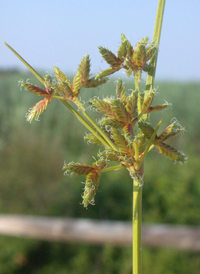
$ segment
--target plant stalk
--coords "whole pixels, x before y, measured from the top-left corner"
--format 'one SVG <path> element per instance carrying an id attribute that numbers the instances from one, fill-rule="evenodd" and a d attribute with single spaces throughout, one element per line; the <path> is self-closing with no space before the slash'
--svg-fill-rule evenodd
<path id="1" fill-rule="evenodd" d="M 165 0 L 159 0 L 158 3 L 156 18 L 154 27 L 153 40 L 158 47 L 159 45 L 161 34 L 162 25 L 164 13 L 165 4 Z M 146 83 L 146 90 L 153 88 L 154 84 L 156 68 L 158 55 L 158 51 L 150 60 L 150 65 L 152 68 L 150 72 L 148 73 Z"/>
<path id="2" fill-rule="evenodd" d="M 132 268 L 133 274 L 142 274 L 142 249 L 141 238 L 142 216 L 142 183 L 139 176 L 135 176 L 133 180 L 133 243 L 132 247 L 133 259 L 133 266 Z M 159 46 L 163 17 L 164 14 L 165 0 L 159 0 L 158 3 L 156 18 L 154 28 L 153 40 L 157 46 Z M 146 83 L 146 92 L 152 88 L 153 88 L 154 84 L 156 68 L 157 63 L 158 51 L 150 60 L 150 64 L 152 68 L 150 72 L 148 73 Z M 146 157 L 146 153 L 150 148 L 151 143 L 152 145 L 152 140 L 150 140 L 145 155 Z M 139 169 L 143 170 L 144 158 L 141 160 L 142 165 Z M 141 179 L 144 173 L 142 170 Z M 159 122 L 157 129 L 159 128 L 160 124 Z M 156 129 L 155 135 L 157 131 Z"/>
<path id="3" fill-rule="evenodd" d="M 142 272 L 142 254 L 141 235 L 142 215 L 142 185 L 138 178 L 134 178 L 133 181 L 133 273 L 136 274 L 141 274 Z"/>

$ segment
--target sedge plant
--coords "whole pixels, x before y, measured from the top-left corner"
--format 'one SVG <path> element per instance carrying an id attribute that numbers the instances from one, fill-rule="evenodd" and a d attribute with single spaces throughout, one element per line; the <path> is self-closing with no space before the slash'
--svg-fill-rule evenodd
<path id="1" fill-rule="evenodd" d="M 57 99 L 76 116 L 79 121 L 86 127 L 89 132 L 83 138 L 88 142 L 100 146 L 100 149 L 93 164 L 91 166 L 84 163 L 74 163 L 76 162 L 65 163 L 63 168 L 66 174 L 75 174 L 85 176 L 85 184 L 82 196 L 82 203 L 84 207 L 95 203 L 95 196 L 98 190 L 101 174 L 102 172 L 115 171 L 121 169 L 127 169 L 133 181 L 133 274 L 141 274 L 141 234 L 142 212 L 142 192 L 144 172 L 144 161 L 147 154 L 154 148 L 162 154 L 175 162 L 184 163 L 186 158 L 183 152 L 179 151 L 166 142 L 184 131 L 184 130 L 175 118 L 162 132 L 158 133 L 162 120 L 155 126 L 151 125 L 150 117 L 151 113 L 160 111 L 169 108 L 170 104 L 166 102 L 165 104 L 153 105 L 154 98 L 157 90 L 154 86 L 154 82 L 160 37 L 165 3 L 165 0 L 159 0 L 156 18 L 153 38 L 151 44 L 148 37 L 144 38 L 133 47 L 124 34 L 121 35 L 121 43 L 116 54 L 104 47 L 99 46 L 99 51 L 105 61 L 108 63 L 109 67 L 91 78 L 90 69 L 90 58 L 88 54 L 84 56 L 72 81 L 57 67 L 54 67 L 54 79 L 47 74 L 44 78 L 36 71 L 11 47 L 5 43 L 8 48 L 22 61 L 39 80 L 44 85 L 43 89 L 29 82 L 19 81 L 20 85 L 30 92 L 44 98 L 30 109 L 26 119 L 30 122 L 34 119 L 38 120 L 39 116 L 44 112 L 53 99 Z M 115 89 L 115 96 L 100 99 L 96 97 L 89 100 L 89 104 L 93 110 L 102 114 L 98 122 L 93 121 L 87 112 L 79 96 L 83 87 L 87 89 L 101 86 L 108 81 L 108 77 L 121 69 L 125 70 L 127 76 L 133 77 L 133 89 L 128 93 L 122 80 L 117 81 Z M 144 71 L 147 76 L 145 92 L 141 89 L 140 84 L 141 77 Z"/>

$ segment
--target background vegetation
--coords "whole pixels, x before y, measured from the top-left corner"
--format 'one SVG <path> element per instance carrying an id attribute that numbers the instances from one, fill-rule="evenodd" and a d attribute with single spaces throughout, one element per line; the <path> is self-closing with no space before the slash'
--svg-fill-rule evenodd
<path id="1" fill-rule="evenodd" d="M 65 159 L 68 163 L 72 160 L 82 163 L 92 163 L 92 156 L 98 148 L 83 141 L 85 129 L 59 102 L 53 101 L 38 122 L 27 123 L 24 119 L 29 107 L 39 100 L 37 96 L 19 89 L 17 85 L 19 79 L 34 79 L 33 83 L 39 84 L 30 74 L 18 72 L 19 71 L 0 71 L 0 212 L 6 214 L 23 214 L 117 220 L 132 221 L 132 181 L 126 171 L 111 172 L 103 174 L 96 200 L 95 206 L 90 206 L 87 211 L 80 205 L 83 185 L 79 182 L 84 179 L 77 176 L 72 178 L 64 176 L 61 170 Z M 199 119 L 200 83 L 190 83 L 163 82 L 155 84 L 159 86 L 157 100 L 162 103 L 164 99 L 174 104 L 172 110 L 162 112 L 163 122 L 161 130 L 167 126 L 172 118 L 176 117 L 188 131 L 183 137 L 174 140 L 176 147 L 182 148 L 189 158 L 186 165 L 177 165 L 153 151 L 149 156 L 145 164 L 145 182 L 143 196 L 143 223 L 162 223 L 196 225 L 200 225 L 200 178 L 199 159 L 200 147 L 199 138 L 200 126 Z M 50 243 L 17 238 L 13 237 L 0 236 L 0 274 L 29 274 L 78 273 L 131 274 L 131 248 L 115 248 L 109 245 L 100 247 L 96 246 L 61 243 Z M 143 247 L 143 267 L 144 273 L 167 274 L 198 274 L 200 267 L 200 253 L 194 253 L 169 249 L 147 248 Z M 82 99 L 86 101 L 92 96 L 106 96 L 114 93 L 114 79 L 106 85 L 96 90 L 85 91 L 82 95 Z M 130 80 L 126 79 L 127 90 L 133 87 Z"/>

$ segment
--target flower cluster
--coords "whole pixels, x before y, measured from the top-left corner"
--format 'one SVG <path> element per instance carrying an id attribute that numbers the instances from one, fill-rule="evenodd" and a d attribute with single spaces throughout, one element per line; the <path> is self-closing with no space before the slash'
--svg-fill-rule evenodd
<path id="1" fill-rule="evenodd" d="M 21 85 L 29 91 L 44 98 L 33 107 L 29 112 L 27 118 L 28 122 L 39 118 L 39 115 L 43 113 L 53 98 L 58 99 L 83 123 L 90 132 L 84 137 L 88 142 L 99 145 L 101 149 L 97 156 L 98 160 L 94 162 L 92 166 L 72 162 L 63 166 L 65 173 L 81 175 L 86 177 L 83 195 L 83 204 L 86 208 L 90 204 L 94 204 L 94 198 L 97 192 L 99 184 L 101 172 L 113 169 L 126 168 L 134 179 L 135 178 L 142 183 L 143 177 L 143 163 L 147 153 L 155 147 L 160 153 L 173 160 L 182 163 L 186 161 L 185 155 L 165 142 L 184 131 L 177 121 L 175 120 L 158 135 L 161 120 L 155 128 L 150 123 L 150 114 L 167 108 L 171 105 L 167 103 L 163 104 L 153 105 L 156 89 L 147 84 L 145 92 L 141 91 L 139 86 L 142 70 L 151 73 L 153 68 L 151 61 L 157 53 L 158 49 L 155 43 L 149 43 L 149 38 L 144 38 L 133 47 L 123 33 L 121 36 L 121 43 L 116 55 L 105 47 L 99 47 L 100 52 L 105 61 L 109 64 L 109 68 L 101 72 L 94 77 L 90 76 L 90 60 L 89 55 L 84 56 L 72 81 L 58 68 L 54 67 L 55 78 L 52 82 L 48 74 L 45 78 L 38 77 L 44 85 L 46 89 L 42 89 L 28 82 L 19 81 Z M 133 75 L 135 83 L 131 94 L 127 94 L 125 87 L 121 79 L 117 80 L 115 97 L 101 99 L 97 98 L 92 98 L 89 102 L 93 110 L 102 114 L 97 125 L 87 114 L 79 97 L 80 92 L 82 88 L 98 87 L 108 81 L 108 76 L 121 69 L 125 69 L 127 76 Z M 112 162 L 116 162 L 117 166 L 107 167 Z M 75 105 L 83 115 L 80 115 L 74 108 Z M 35 75 L 38 74 L 32 69 Z M 29 68 L 31 67 L 24 61 Z"/>

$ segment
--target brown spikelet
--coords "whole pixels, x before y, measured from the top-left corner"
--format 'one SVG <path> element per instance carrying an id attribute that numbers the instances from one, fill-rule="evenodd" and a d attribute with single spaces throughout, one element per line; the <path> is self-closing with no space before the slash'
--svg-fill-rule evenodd
<path id="1" fill-rule="evenodd" d="M 96 170 L 92 167 L 84 164 L 82 164 L 71 162 L 72 163 L 65 164 L 63 168 L 65 170 L 65 174 L 66 174 L 70 173 L 71 175 L 75 174 L 80 175 L 85 175 L 85 176 L 94 171 Z"/>
<path id="2" fill-rule="evenodd" d="M 33 119 L 38 120 L 40 115 L 45 111 L 47 107 L 50 103 L 52 99 L 51 97 L 47 97 L 49 98 L 45 98 L 37 103 L 33 108 L 29 110 L 29 112 L 26 116 L 27 119 L 26 120 L 30 122 L 31 122 Z"/>
<path id="3" fill-rule="evenodd" d="M 100 178 L 100 174 L 98 172 L 94 171 L 94 172 L 89 173 L 86 178 L 85 186 L 83 196 L 83 202 L 84 207 L 86 207 L 90 204 L 94 205 L 94 200 L 96 193 L 98 189 Z"/>
<path id="4" fill-rule="evenodd" d="M 67 78 L 61 70 L 57 67 L 53 67 L 54 71 L 56 77 L 58 82 L 62 82 L 66 81 Z"/>
<path id="5" fill-rule="evenodd" d="M 76 96 L 79 94 L 80 90 L 80 84 L 81 76 L 79 71 L 78 71 L 75 76 L 74 76 L 72 85 L 71 90 L 73 91 L 73 95 Z"/>
<path id="6" fill-rule="evenodd" d="M 101 100 L 97 98 L 94 98 L 90 100 L 90 104 L 92 105 L 94 109 L 108 116 L 113 116 L 114 118 L 115 114 L 114 110 L 112 106 L 112 105 L 107 102 L 105 101 L 107 100 Z"/>
<path id="7" fill-rule="evenodd" d="M 25 88 L 28 89 L 26 90 L 40 96 L 49 96 L 49 91 L 47 90 L 42 89 L 32 84 L 23 82 L 24 81 L 19 81 L 19 84 Z"/>
<path id="8" fill-rule="evenodd" d="M 116 98 L 118 99 L 115 99 L 112 101 L 115 113 L 115 115 L 120 122 L 126 123 L 128 119 L 128 114 L 126 109 L 124 105 L 121 100 L 122 99 Z"/>
<path id="9" fill-rule="evenodd" d="M 169 145 L 164 143 L 159 143 L 161 144 L 156 145 L 157 148 L 160 152 L 161 153 L 172 160 L 174 160 L 174 161 L 183 163 L 186 162 L 187 158 L 186 159 L 185 154 L 180 151 L 176 150 L 176 149 Z"/>
<path id="10" fill-rule="evenodd" d="M 87 81 L 89 77 L 90 73 L 90 59 L 88 54 L 85 54 L 87 55 L 83 57 L 81 62 L 79 66 L 79 68 L 81 79 L 81 83 L 83 83 Z"/>
<path id="11" fill-rule="evenodd" d="M 123 62 L 121 60 L 116 57 L 114 53 L 113 53 L 109 50 L 107 48 L 103 47 L 100 46 L 99 49 L 99 51 L 106 62 L 113 67 L 117 67 L 121 65 L 120 64 Z"/>

